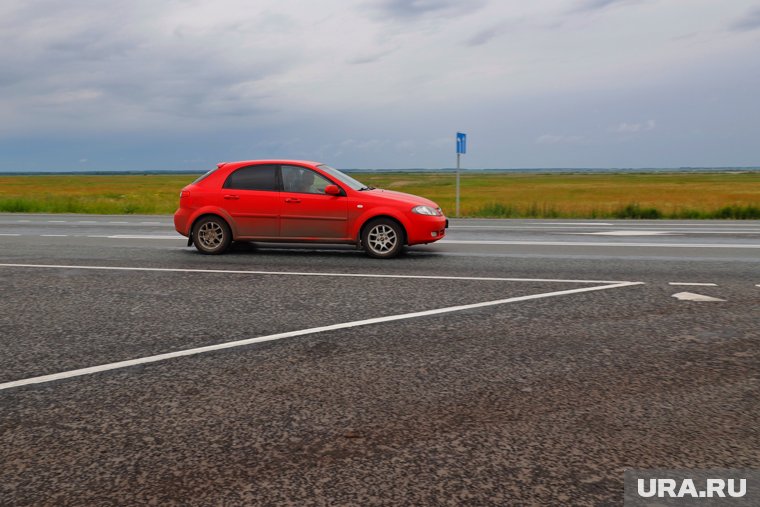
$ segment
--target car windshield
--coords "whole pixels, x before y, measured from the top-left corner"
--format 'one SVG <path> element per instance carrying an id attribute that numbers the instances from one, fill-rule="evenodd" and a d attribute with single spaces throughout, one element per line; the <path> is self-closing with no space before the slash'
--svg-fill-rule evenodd
<path id="1" fill-rule="evenodd" d="M 331 176 L 348 186 L 354 190 L 364 190 L 371 189 L 374 187 L 369 187 L 340 171 L 324 164 L 317 167 L 324 171 Z"/>

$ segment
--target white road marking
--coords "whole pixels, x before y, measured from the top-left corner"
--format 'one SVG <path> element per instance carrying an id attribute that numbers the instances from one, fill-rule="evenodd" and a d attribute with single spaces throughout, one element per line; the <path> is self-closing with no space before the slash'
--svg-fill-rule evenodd
<path id="1" fill-rule="evenodd" d="M 29 220 L 18 220 L 15 222 L 20 223 L 28 223 L 31 221 Z"/>
<path id="2" fill-rule="evenodd" d="M 99 222 L 95 221 L 79 221 L 76 223 L 85 224 L 96 224 Z"/>
<path id="3" fill-rule="evenodd" d="M 614 247 L 679 248 L 724 248 L 739 249 L 743 248 L 754 249 L 760 249 L 760 244 L 721 244 L 699 243 L 650 243 L 628 242 L 570 242 L 548 241 L 509 241 L 487 240 L 456 240 L 444 239 L 439 242 L 445 244 L 499 245 L 522 245 L 545 246 L 583 246 Z"/>
<path id="4" fill-rule="evenodd" d="M 43 234 L 39 236 L 42 237 L 66 237 L 69 235 L 61 234 Z"/>
<path id="5" fill-rule="evenodd" d="M 64 379 L 124 368 L 132 366 L 227 349 L 258 343 L 343 329 L 455 312 L 518 302 L 558 296 L 625 287 L 642 284 L 638 282 L 624 282 L 614 284 L 566 290 L 523 296 L 429 310 L 354 321 L 275 334 L 178 351 L 100 365 L 47 375 L 13 381 L 0 384 L 0 390 L 8 389 L 26 385 L 44 383 Z"/>
<path id="6" fill-rule="evenodd" d="M 199 273 L 260 275 L 318 276 L 337 277 L 376 278 L 402 279 L 447 280 L 496 281 L 530 282 L 574 283 L 627 284 L 641 284 L 642 282 L 596 280 L 554 279 L 490 277 L 443 276 L 431 275 L 405 275 L 358 273 L 312 272 L 294 272 L 206 269 L 180 268 L 161 268 L 145 267 L 111 266 L 64 265 L 31 264 L 9 263 L 0 263 L 0 267 L 39 268 L 44 269 L 73 269 L 96 270 L 133 271 L 160 272 Z"/>
<path id="7" fill-rule="evenodd" d="M 143 221 L 144 222 L 139 222 L 139 224 L 144 225 L 159 225 L 163 224 L 161 222 L 157 222 Z"/>
<path id="8" fill-rule="evenodd" d="M 653 231 L 631 230 L 618 230 L 616 231 L 607 231 L 584 233 L 563 233 L 561 234 L 584 235 L 616 236 L 650 236 L 665 235 L 676 234 L 668 231 Z"/>
<path id="9" fill-rule="evenodd" d="M 674 286 L 709 286 L 714 287 L 718 286 L 717 284 L 713 283 L 709 283 L 687 282 L 669 282 L 669 285 Z"/>
<path id="10" fill-rule="evenodd" d="M 547 222 L 545 223 L 541 223 L 522 225 L 450 225 L 449 228 L 474 229 L 482 228 L 485 229 L 539 229 L 545 226 L 561 226 L 569 228 L 578 227 L 601 226 L 614 226 L 610 223 L 555 223 Z M 561 227 L 550 227 L 554 229 Z"/>
<path id="11" fill-rule="evenodd" d="M 186 242 L 187 238 L 177 235 L 170 236 L 166 235 L 111 235 L 107 236 L 103 236 L 112 239 L 161 239 L 182 240 Z"/>
<path id="12" fill-rule="evenodd" d="M 672 297 L 681 300 L 691 301 L 706 302 L 723 302 L 726 300 L 722 299 L 713 297 L 694 293 L 688 292 L 680 292 L 682 293 L 673 294 Z"/>
<path id="13" fill-rule="evenodd" d="M 14 233 L 0 233 L 0 236 L 20 236 L 20 234 Z"/>
<path id="14" fill-rule="evenodd" d="M 125 221 L 110 221 L 109 224 L 129 224 L 129 222 Z"/>
<path id="15" fill-rule="evenodd" d="M 66 221 L 62 220 L 49 220 L 48 223 L 67 223 Z"/>

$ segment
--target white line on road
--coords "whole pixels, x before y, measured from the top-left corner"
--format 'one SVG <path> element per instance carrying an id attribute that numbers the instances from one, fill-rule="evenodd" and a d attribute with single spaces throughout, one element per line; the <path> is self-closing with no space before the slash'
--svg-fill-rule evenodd
<path id="1" fill-rule="evenodd" d="M 564 283 L 590 283 L 613 284 L 639 284 L 643 282 L 597 280 L 547 279 L 490 277 L 439 276 L 433 275 L 406 275 L 355 273 L 315 272 L 289 272 L 267 271 L 207 269 L 177 268 L 164 268 L 117 266 L 60 265 L 8 263 L 0 263 L 0 267 L 36 268 L 45 269 L 71 269 L 160 272 L 197 273 L 233 274 L 258 275 L 322 276 L 333 277 L 379 278 L 402 279 L 458 280 L 487 281 L 541 282 Z"/>
<path id="2" fill-rule="evenodd" d="M 69 235 L 61 234 L 42 234 L 44 235 L 40 235 L 40 237 L 66 237 Z"/>
<path id="3" fill-rule="evenodd" d="M 165 235 L 111 235 L 107 236 L 102 236 L 111 239 L 158 239 L 181 240 L 185 241 L 188 239 L 178 235 L 169 236 Z"/>
<path id="4" fill-rule="evenodd" d="M 449 228 L 466 229 L 527 229 L 540 228 L 544 226 L 560 226 L 569 228 L 578 227 L 601 226 L 612 226 L 615 224 L 607 223 L 554 223 L 548 222 L 546 223 L 541 223 L 522 225 L 450 225 Z M 553 230 L 561 227 L 551 227 Z"/>
<path id="5" fill-rule="evenodd" d="M 562 234 L 573 235 L 585 235 L 608 236 L 655 236 L 676 234 L 669 231 L 656 231 L 634 230 L 618 230 L 614 231 L 586 232 L 560 233 Z"/>
<path id="6" fill-rule="evenodd" d="M 0 390 L 33 384 L 37 384 L 113 370 L 180 357 L 188 356 L 264 342 L 274 341 L 282 339 L 356 327 L 415 318 L 487 307 L 523 301 L 573 294 L 625 287 L 642 284 L 638 282 L 624 282 L 614 284 L 558 291 L 455 306 L 423 311 L 354 321 L 293 331 L 263 336 L 150 356 L 146 357 L 112 363 L 8 382 L 0 384 Z"/>
<path id="7" fill-rule="evenodd" d="M 707 302 L 725 302 L 726 300 L 709 296 L 688 292 L 680 292 L 682 293 L 673 294 L 672 297 L 677 299 L 686 301 Z"/>
<path id="8" fill-rule="evenodd" d="M 717 285 L 718 284 L 713 283 L 709 283 L 687 282 L 669 282 L 669 285 L 674 286 L 707 286 L 716 287 Z"/>
<path id="9" fill-rule="evenodd" d="M 20 236 L 20 234 L 14 233 L 0 233 L 0 236 Z"/>
<path id="10" fill-rule="evenodd" d="M 48 223 L 67 223 L 66 221 L 62 220 L 49 220 Z"/>
<path id="11" fill-rule="evenodd" d="M 110 221 L 109 224 L 129 224 L 129 222 L 123 221 Z"/>
<path id="12" fill-rule="evenodd" d="M 654 247 L 669 248 L 725 248 L 740 249 L 744 248 L 753 249 L 760 249 L 760 244 L 721 244 L 699 243 L 656 243 L 622 242 L 569 242 L 547 241 L 508 241 L 486 240 L 454 240 L 444 239 L 438 242 L 444 244 L 461 244 L 484 245 L 517 245 L 550 246 L 585 246 L 608 247 L 643 247 L 650 248 Z"/>

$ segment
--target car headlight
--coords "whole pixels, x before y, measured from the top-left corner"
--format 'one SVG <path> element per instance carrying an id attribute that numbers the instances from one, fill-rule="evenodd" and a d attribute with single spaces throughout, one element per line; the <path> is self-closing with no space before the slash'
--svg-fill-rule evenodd
<path id="1" fill-rule="evenodd" d="M 420 205 L 412 208 L 411 212 L 418 214 L 432 216 L 441 216 L 442 214 L 441 210 L 433 207 L 424 205 Z"/>

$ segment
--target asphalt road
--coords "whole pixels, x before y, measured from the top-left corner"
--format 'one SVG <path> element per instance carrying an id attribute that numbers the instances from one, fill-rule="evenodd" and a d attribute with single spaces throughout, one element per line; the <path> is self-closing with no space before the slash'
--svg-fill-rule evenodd
<path id="1" fill-rule="evenodd" d="M 0 214 L 0 505 L 559 505 L 621 505 L 624 468 L 760 468 L 760 222 L 454 220 L 445 241 L 412 249 L 396 260 L 377 261 L 350 247 L 241 245 L 225 256 L 200 256 L 173 232 L 170 217 Z M 683 293 L 712 297 L 712 301 L 681 300 L 672 296 Z"/>

